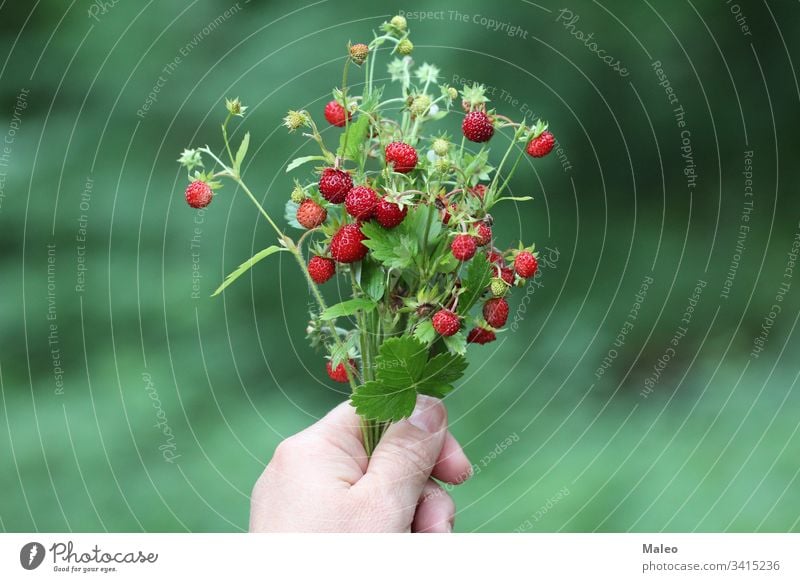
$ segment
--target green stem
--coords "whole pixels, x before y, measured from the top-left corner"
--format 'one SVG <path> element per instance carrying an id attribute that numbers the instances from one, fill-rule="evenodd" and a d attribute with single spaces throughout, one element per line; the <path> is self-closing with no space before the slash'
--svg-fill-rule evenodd
<path id="1" fill-rule="evenodd" d="M 344 103 L 345 113 L 345 117 L 344 138 L 341 155 L 344 156 L 347 151 L 347 145 L 349 134 L 348 130 L 349 124 L 349 109 L 347 93 L 347 82 L 349 65 L 351 58 L 346 58 L 343 72 L 342 85 L 342 95 Z"/>

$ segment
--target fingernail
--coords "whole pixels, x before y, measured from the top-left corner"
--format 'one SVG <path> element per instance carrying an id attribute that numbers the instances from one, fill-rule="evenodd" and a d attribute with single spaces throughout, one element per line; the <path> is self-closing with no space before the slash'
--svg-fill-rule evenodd
<path id="1" fill-rule="evenodd" d="M 408 420 L 410 424 L 426 432 L 433 433 L 442 429 L 445 419 L 445 410 L 440 400 L 431 397 L 423 396 L 419 396 L 414 411 Z"/>

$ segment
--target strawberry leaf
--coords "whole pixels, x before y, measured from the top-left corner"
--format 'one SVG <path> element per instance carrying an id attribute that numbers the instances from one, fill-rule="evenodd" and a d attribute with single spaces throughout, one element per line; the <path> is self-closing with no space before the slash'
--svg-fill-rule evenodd
<path id="1" fill-rule="evenodd" d="M 372 311 L 377 305 L 371 298 L 355 298 L 329 307 L 321 314 L 320 319 L 324 321 L 329 321 L 338 318 L 352 315 L 359 311 Z"/>
<path id="2" fill-rule="evenodd" d="M 338 155 L 351 160 L 355 160 L 359 157 L 362 145 L 366 139 L 369 122 L 369 116 L 361 115 L 353 122 L 348 124 L 347 130 L 341 134 Z M 346 143 L 347 150 L 343 151 Z"/>
<path id="3" fill-rule="evenodd" d="M 415 326 L 413 334 L 416 339 L 424 344 L 429 345 L 436 337 L 436 332 L 430 319 L 426 319 L 421 321 Z"/>
<path id="4" fill-rule="evenodd" d="M 376 373 L 377 379 L 388 386 L 392 386 L 396 388 L 413 388 L 423 372 L 428 358 L 428 352 L 426 347 L 412 337 L 406 336 L 397 338 L 390 338 L 383 343 L 376 359 Z"/>
<path id="5" fill-rule="evenodd" d="M 241 166 L 244 160 L 248 150 L 250 141 L 250 134 L 248 131 L 244 136 L 235 156 L 234 165 L 234 172 L 239 175 L 241 168 Z"/>
<path id="6" fill-rule="evenodd" d="M 243 263 L 235 270 L 228 275 L 223 282 L 212 295 L 213 297 L 218 295 L 243 274 L 251 268 L 257 263 L 268 256 L 275 253 L 288 250 L 285 248 L 273 245 L 261 251 Z"/>
<path id="7" fill-rule="evenodd" d="M 375 301 L 379 301 L 384 295 L 386 282 L 384 270 L 373 261 L 366 260 L 361 262 L 362 266 L 361 281 L 361 286 L 365 293 Z"/>
<path id="8" fill-rule="evenodd" d="M 448 350 L 451 354 L 459 355 L 463 356 L 466 352 L 467 343 L 465 334 L 462 332 L 458 333 L 448 337 L 443 337 L 443 340 Z"/>
<path id="9" fill-rule="evenodd" d="M 455 355 L 447 353 L 442 353 L 429 360 L 425 367 L 420 380 L 417 386 L 417 391 L 422 394 L 441 398 L 453 389 L 452 383 L 459 379 L 462 376 L 467 365 L 466 359 L 461 355 Z"/>
<path id="10" fill-rule="evenodd" d="M 483 252 L 475 256 L 470 262 L 467 268 L 466 274 L 462 283 L 464 290 L 463 294 L 459 297 L 458 313 L 465 316 L 485 291 L 491 280 L 492 272 L 491 266 Z"/>
<path id="11" fill-rule="evenodd" d="M 418 254 L 418 247 L 415 240 L 405 234 L 401 226 L 391 230 L 387 230 L 374 223 L 364 223 L 361 228 L 362 233 L 369 239 L 362 242 L 372 251 L 371 256 L 388 268 L 402 269 L 411 265 Z"/>
<path id="12" fill-rule="evenodd" d="M 352 396 L 351 401 L 357 412 L 362 417 L 383 422 L 390 421 L 397 421 L 409 416 L 413 412 L 416 402 L 416 391 L 412 388 L 391 386 L 379 381 L 370 381 L 358 387 Z"/>
<path id="13" fill-rule="evenodd" d="M 288 173 L 300 166 L 312 161 L 326 161 L 326 158 L 322 156 L 306 156 L 302 157 L 298 157 L 288 164 L 286 171 Z"/>

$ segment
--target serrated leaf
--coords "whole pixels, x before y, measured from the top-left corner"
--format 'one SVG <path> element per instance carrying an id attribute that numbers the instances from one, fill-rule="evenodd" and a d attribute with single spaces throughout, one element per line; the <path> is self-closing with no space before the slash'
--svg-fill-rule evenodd
<path id="1" fill-rule="evenodd" d="M 427 347 L 411 337 L 405 336 L 386 340 L 381 346 L 376 361 L 376 379 L 389 386 L 413 388 L 423 371 L 428 358 Z"/>
<path id="2" fill-rule="evenodd" d="M 362 266 L 362 275 L 361 284 L 362 288 L 367 295 L 375 301 L 379 301 L 384 296 L 386 279 L 384 271 L 382 267 L 373 261 L 368 260 L 361 262 Z"/>
<path id="3" fill-rule="evenodd" d="M 219 295 L 221 292 L 247 271 L 260 261 L 270 255 L 279 252 L 288 250 L 285 248 L 273 245 L 261 251 L 243 263 L 226 277 L 224 281 L 212 295 L 212 297 Z"/>
<path id="4" fill-rule="evenodd" d="M 362 243 L 372 250 L 371 257 L 383 263 L 385 267 L 403 269 L 412 264 L 414 259 L 419 252 L 415 240 L 411 240 L 401 227 L 390 230 L 385 229 L 374 223 L 364 223 L 361 228 L 362 232 L 367 238 Z"/>
<path id="5" fill-rule="evenodd" d="M 352 396 L 351 401 L 357 412 L 361 416 L 368 419 L 380 421 L 397 421 L 409 416 L 413 412 L 416 402 L 416 391 L 412 388 L 399 388 L 395 386 L 389 386 L 379 381 L 370 381 L 358 387 Z"/>
<path id="6" fill-rule="evenodd" d="M 463 355 L 455 355 L 447 353 L 442 353 L 429 360 L 425 367 L 421 378 L 417 386 L 417 390 L 419 393 L 441 398 L 453 389 L 452 383 L 459 379 L 463 374 L 467 366 L 467 362 Z"/>
<path id="7" fill-rule="evenodd" d="M 467 343 L 465 334 L 462 332 L 458 333 L 448 337 L 443 337 L 445 345 L 450 353 L 463 356 L 466 352 Z"/>
<path id="8" fill-rule="evenodd" d="M 430 319 L 426 319 L 421 321 L 415 326 L 413 334 L 417 340 L 425 344 L 430 344 L 436 337 L 436 332 Z"/>
<path id="9" fill-rule="evenodd" d="M 348 124 L 346 131 L 341 134 L 338 155 L 347 159 L 354 160 L 358 158 L 360 154 L 360 148 L 366 139 L 369 122 L 369 116 L 361 115 L 353 122 Z M 347 146 L 347 152 L 343 151 L 346 142 Z"/>
<path id="10" fill-rule="evenodd" d="M 250 134 L 248 131 L 244 136 L 235 156 L 234 165 L 234 170 L 237 174 L 240 172 L 241 166 L 244 160 L 248 150 L 250 141 Z"/>
<path id="11" fill-rule="evenodd" d="M 485 255 L 481 253 L 476 255 L 469 263 L 466 274 L 462 280 L 462 287 L 464 291 L 459 299 L 458 312 L 461 315 L 466 315 L 484 292 L 491 281 L 492 271 L 491 267 Z"/>
<path id="12" fill-rule="evenodd" d="M 326 158 L 322 156 L 303 156 L 295 159 L 287 165 L 286 172 L 288 173 L 300 166 L 312 161 L 326 161 Z"/>
<path id="13" fill-rule="evenodd" d="M 355 298 L 329 307 L 320 315 L 320 320 L 327 321 L 342 317 L 353 315 L 359 311 L 372 311 L 377 305 L 371 298 Z"/>

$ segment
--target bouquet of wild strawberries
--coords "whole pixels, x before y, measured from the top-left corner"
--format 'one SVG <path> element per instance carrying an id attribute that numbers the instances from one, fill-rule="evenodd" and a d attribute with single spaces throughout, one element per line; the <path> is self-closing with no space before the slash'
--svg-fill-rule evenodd
<path id="1" fill-rule="evenodd" d="M 556 140 L 541 121 L 530 127 L 488 110 L 484 86 L 463 87 L 460 106 L 465 110 L 459 147 L 444 134 L 422 135 L 423 127 L 448 115 L 459 96 L 458 90 L 438 82 L 439 70 L 430 63 L 415 67 L 405 18 L 396 15 L 369 44 L 349 45 L 341 85 L 323 111 L 327 121 L 340 130 L 336 151 L 329 149 L 308 111 L 290 111 L 284 121 L 290 131 L 301 130 L 319 146 L 320 154 L 297 158 L 286 167 L 289 172 L 309 162 L 319 162 L 313 183 L 297 182 L 286 207 L 288 223 L 305 231 L 296 241 L 281 230 L 241 178 L 241 167 L 248 150 L 249 134 L 245 135 L 234 155 L 226 128 L 233 117 L 242 117 L 246 108 L 238 99 L 225 101 L 229 113 L 221 127 L 225 150 L 219 156 L 208 147 L 185 151 L 179 160 L 188 170 L 191 182 L 184 195 L 192 208 L 207 207 L 224 178 L 233 180 L 252 201 L 277 234 L 278 243 L 259 252 L 230 274 L 215 295 L 262 259 L 277 252 L 290 252 L 300 265 L 318 305 L 307 328 L 311 344 L 327 353 L 326 371 L 332 380 L 352 385 L 352 403 L 363 420 L 362 431 L 366 452 L 371 453 L 388 424 L 411 414 L 418 393 L 442 398 L 466 369 L 466 344 L 492 342 L 509 317 L 508 291 L 536 274 L 538 257 L 531 246 L 501 252 L 493 246 L 491 208 L 501 200 L 529 200 L 503 195 L 524 152 L 536 158 L 550 153 Z M 385 98 L 384 87 L 374 86 L 375 54 L 388 46 L 393 57 L 387 68 L 392 80 L 401 86 L 400 97 Z M 475 152 L 464 147 L 467 141 L 485 145 L 502 128 L 512 128 L 514 135 L 497 169 L 489 165 L 489 149 L 483 145 Z M 319 288 L 338 273 L 350 279 L 353 298 L 328 306 Z M 363 95 L 350 95 L 347 80 L 351 64 L 364 70 Z M 515 148 L 520 150 L 512 169 L 501 177 L 501 172 Z M 337 324 L 344 318 L 352 318 L 356 325 L 348 331 Z M 210 171 L 202 171 L 205 155 L 215 163 Z"/>

